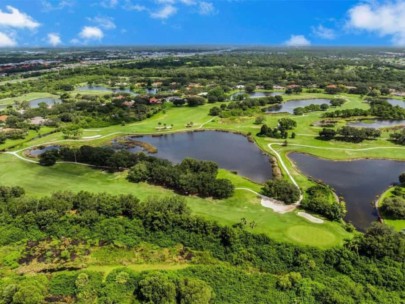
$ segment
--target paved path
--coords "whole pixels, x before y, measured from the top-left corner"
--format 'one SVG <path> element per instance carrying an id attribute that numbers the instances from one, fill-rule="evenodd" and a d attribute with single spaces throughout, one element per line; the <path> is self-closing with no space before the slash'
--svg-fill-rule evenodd
<path id="1" fill-rule="evenodd" d="M 280 164 L 288 176 L 291 181 L 299 191 L 300 192 L 300 196 L 298 200 L 295 204 L 297 206 L 299 206 L 303 198 L 303 196 L 300 188 L 298 184 L 288 169 L 279 153 L 271 146 L 274 145 L 284 145 L 281 143 L 270 143 L 272 144 L 268 144 L 268 147 L 276 156 Z"/>

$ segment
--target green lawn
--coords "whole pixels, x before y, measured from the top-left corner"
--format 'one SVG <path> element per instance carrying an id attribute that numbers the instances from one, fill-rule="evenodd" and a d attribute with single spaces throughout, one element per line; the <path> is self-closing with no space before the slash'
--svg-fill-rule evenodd
<path id="1" fill-rule="evenodd" d="M 256 222 L 255 228 L 246 228 L 254 232 L 266 234 L 276 240 L 305 245 L 311 245 L 323 248 L 328 248 L 335 245 L 342 245 L 345 238 L 350 238 L 351 234 L 347 233 L 338 223 L 329 222 L 319 225 L 311 223 L 293 213 L 281 215 L 261 206 L 260 201 L 254 194 L 237 189 L 234 196 L 225 200 L 202 199 L 197 197 L 187 197 L 187 203 L 195 214 L 217 221 L 222 224 L 234 224 L 245 218 L 249 223 Z M 3 154 L 0 157 L 0 179 L 2 185 L 19 185 L 25 188 L 28 195 L 43 196 L 55 191 L 71 190 L 75 192 L 83 190 L 93 192 L 106 192 L 114 194 L 131 193 L 143 200 L 151 196 L 159 197 L 173 194 L 173 192 L 162 188 L 142 183 L 136 184 L 127 182 L 125 173 L 119 173 L 111 174 L 79 165 L 69 164 L 58 164 L 50 168 L 22 161 L 11 155 Z M 238 187 L 247 187 L 260 191 L 260 186 L 232 173 L 221 170 L 220 176 L 229 178 Z M 300 236 L 306 228 L 311 237 L 301 238 Z M 295 225 L 301 228 L 294 230 L 288 230 Z"/>
<path id="2" fill-rule="evenodd" d="M 25 101 L 29 101 L 42 98 L 58 98 L 58 96 L 49 93 L 43 92 L 31 92 L 33 93 L 29 93 L 16 97 L 12 97 L 1 99 L 0 100 L 0 105 L 6 105 L 13 104 L 15 100 L 16 101 L 20 102 Z"/>

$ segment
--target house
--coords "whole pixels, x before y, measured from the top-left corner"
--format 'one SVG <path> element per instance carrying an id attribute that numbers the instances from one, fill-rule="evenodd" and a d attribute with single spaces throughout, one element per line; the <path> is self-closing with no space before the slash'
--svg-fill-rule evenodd
<path id="1" fill-rule="evenodd" d="M 127 107 L 130 108 L 135 104 L 135 101 L 133 100 L 129 101 L 126 101 L 122 103 L 122 105 Z"/>
<path id="2" fill-rule="evenodd" d="M 208 92 L 202 92 L 197 95 L 200 96 L 204 97 L 208 96 Z"/>
<path id="3" fill-rule="evenodd" d="M 0 115 L 0 123 L 5 123 L 8 117 L 7 115 Z"/>
<path id="4" fill-rule="evenodd" d="M 285 87 L 278 85 L 274 85 L 273 88 L 275 90 L 284 90 L 285 88 Z"/>
<path id="5" fill-rule="evenodd" d="M 236 86 L 235 87 L 235 88 L 241 90 L 245 88 L 245 86 L 243 85 L 238 85 Z"/>
<path id="6" fill-rule="evenodd" d="M 337 85 L 331 84 L 330 84 L 326 86 L 326 88 L 331 89 L 336 89 L 337 87 Z"/>
<path id="7" fill-rule="evenodd" d="M 149 99 L 149 103 L 152 104 L 160 104 L 162 103 L 161 100 L 154 97 L 152 97 Z"/>
<path id="8" fill-rule="evenodd" d="M 42 117 L 38 116 L 30 119 L 30 124 L 33 125 L 43 125 L 47 120 Z"/>
<path id="9" fill-rule="evenodd" d="M 298 88 L 301 86 L 294 84 L 290 84 L 292 85 L 288 85 L 287 88 L 294 89 L 294 88 Z"/>

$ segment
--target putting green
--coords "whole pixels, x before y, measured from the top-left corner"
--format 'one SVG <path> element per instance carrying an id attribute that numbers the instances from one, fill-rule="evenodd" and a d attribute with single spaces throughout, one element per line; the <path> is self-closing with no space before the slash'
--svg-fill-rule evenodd
<path id="1" fill-rule="evenodd" d="M 295 226 L 289 227 L 286 233 L 288 237 L 299 243 L 315 246 L 327 246 L 332 244 L 336 242 L 336 238 L 334 234 L 330 232 L 320 228 L 310 226 L 299 225 Z"/>

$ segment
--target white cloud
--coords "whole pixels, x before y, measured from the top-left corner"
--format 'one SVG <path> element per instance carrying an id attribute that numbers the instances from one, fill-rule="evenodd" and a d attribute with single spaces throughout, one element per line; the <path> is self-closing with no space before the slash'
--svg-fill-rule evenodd
<path id="1" fill-rule="evenodd" d="M 4 33 L 0 32 L 0 47 L 12 47 L 17 45 L 16 41 L 12 38 Z"/>
<path id="2" fill-rule="evenodd" d="M 146 7 L 142 5 L 136 4 L 132 4 L 128 3 L 123 7 L 127 10 L 133 10 L 139 12 L 145 11 L 148 10 L 147 7 Z"/>
<path id="3" fill-rule="evenodd" d="M 79 38 L 80 37 L 86 40 L 100 40 L 104 37 L 104 33 L 103 32 L 100 28 L 96 27 L 89 26 L 85 26 L 79 34 Z"/>
<path id="4" fill-rule="evenodd" d="M 100 2 L 100 5 L 106 8 L 114 8 L 118 5 L 119 1 L 120 0 L 104 0 Z"/>
<path id="5" fill-rule="evenodd" d="M 199 3 L 199 13 L 203 15 L 209 15 L 214 13 L 215 11 L 215 9 L 213 3 L 203 1 Z"/>
<path id="6" fill-rule="evenodd" d="M 359 4 L 350 9 L 348 13 L 349 17 L 347 24 L 348 27 L 359 30 L 363 30 L 368 32 L 375 33 L 380 36 L 391 36 L 394 45 L 405 46 L 405 1 L 401 0 L 396 0 L 398 1 L 380 3 L 376 2 Z"/>
<path id="7" fill-rule="evenodd" d="M 322 25 L 318 25 L 317 27 L 313 27 L 312 30 L 313 34 L 323 39 L 332 40 L 336 38 L 336 35 L 334 30 L 329 28 L 327 28 Z"/>
<path id="8" fill-rule="evenodd" d="M 34 20 L 29 16 L 26 14 L 21 12 L 17 9 L 11 6 L 6 6 L 6 11 L 4 11 L 0 10 L 0 26 L 4 27 L 21 28 L 25 28 L 33 30 L 40 26 L 40 24 Z"/>
<path id="9" fill-rule="evenodd" d="M 98 16 L 98 17 L 91 18 L 87 18 L 89 21 L 95 23 L 102 28 L 105 29 L 109 30 L 110 29 L 114 29 L 116 28 L 116 24 L 114 23 L 114 19 L 110 17 L 102 17 Z"/>
<path id="10" fill-rule="evenodd" d="M 189 6 L 195 5 L 198 3 L 194 0 L 180 0 L 181 3 Z"/>
<path id="11" fill-rule="evenodd" d="M 56 33 L 49 33 L 47 36 L 47 40 L 50 45 L 55 46 L 60 45 L 62 43 L 60 35 Z"/>
<path id="12" fill-rule="evenodd" d="M 151 13 L 151 17 L 153 18 L 160 19 L 166 19 L 177 13 L 177 8 L 170 4 L 169 4 L 167 5 L 166 5 L 157 11 Z"/>
<path id="13" fill-rule="evenodd" d="M 285 42 L 285 45 L 288 46 L 296 47 L 303 46 L 310 46 L 311 44 L 311 42 L 302 35 L 291 35 L 290 39 Z"/>
<path id="14" fill-rule="evenodd" d="M 54 4 L 46 0 L 42 0 L 41 3 L 44 11 L 48 12 L 51 11 L 56 10 L 60 10 L 68 7 L 72 7 L 75 5 L 75 1 L 73 0 L 60 0 L 58 3 Z"/>

